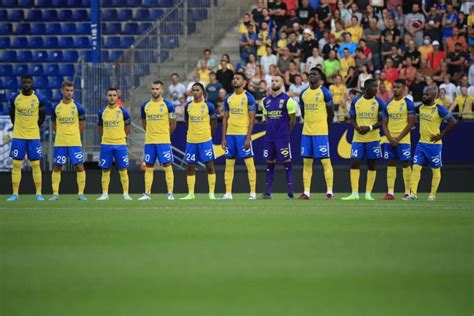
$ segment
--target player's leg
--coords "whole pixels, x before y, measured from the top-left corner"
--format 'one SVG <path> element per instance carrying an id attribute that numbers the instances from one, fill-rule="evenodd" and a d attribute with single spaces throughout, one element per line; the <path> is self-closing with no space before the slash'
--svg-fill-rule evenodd
<path id="1" fill-rule="evenodd" d="M 415 153 L 413 160 L 413 166 L 411 179 L 410 183 L 410 187 L 411 195 L 403 199 L 408 200 L 417 200 L 417 194 L 418 186 L 421 176 L 422 167 L 427 161 L 424 150 L 424 143 L 419 143 L 416 148 Z"/>
<path id="2" fill-rule="evenodd" d="M 359 187 L 360 171 L 360 167 L 362 159 L 366 157 L 365 152 L 365 147 L 363 143 L 353 142 L 352 141 L 351 150 L 350 176 L 351 187 L 352 193 L 348 196 L 341 199 L 344 200 L 359 200 Z"/>
<path id="3" fill-rule="evenodd" d="M 291 152 L 291 147 L 290 143 L 282 142 L 277 148 L 277 160 L 282 161 L 284 166 L 287 183 L 287 199 L 294 199 L 294 175 L 293 168 L 291 160 L 292 159 Z"/>
<path id="4" fill-rule="evenodd" d="M 409 196 L 410 194 L 410 185 L 412 170 L 410 165 L 411 161 L 411 145 L 409 144 L 400 144 L 397 148 L 398 152 L 398 156 L 401 162 L 402 169 L 403 173 L 404 187 L 405 189 L 403 197 L 405 198 Z"/>
<path id="5" fill-rule="evenodd" d="M 99 162 L 99 166 L 102 170 L 101 184 L 102 186 L 102 195 L 96 200 L 109 200 L 108 192 L 110 183 L 110 173 L 113 161 L 113 145 L 101 145 L 100 150 Z"/>
<path id="6" fill-rule="evenodd" d="M 379 141 L 375 141 L 365 144 L 366 148 L 367 166 L 368 167 L 367 176 L 366 187 L 365 200 L 369 200 L 371 201 L 375 199 L 371 195 L 375 183 L 376 175 L 376 161 L 381 158 L 381 149 Z"/>
<path id="7" fill-rule="evenodd" d="M 299 199 L 306 200 L 310 198 L 310 194 L 311 184 L 313 169 L 313 158 L 314 154 L 312 140 L 312 136 L 306 135 L 302 135 L 301 142 L 301 155 L 303 158 L 303 180 L 304 192 L 300 195 Z"/>
<path id="8" fill-rule="evenodd" d="M 387 193 L 384 197 L 384 200 L 394 200 L 394 190 L 396 178 L 396 152 L 390 143 L 384 143 L 383 146 L 383 156 L 387 163 L 387 171 L 386 175 L 387 179 Z"/>
<path id="9" fill-rule="evenodd" d="M 120 179 L 122 187 L 123 193 L 123 198 L 126 200 L 132 200 L 129 194 L 129 181 L 128 170 L 129 162 L 128 153 L 128 149 L 126 145 L 116 145 L 114 151 L 114 160 L 116 165 L 119 170 Z"/>
<path id="10" fill-rule="evenodd" d="M 237 153 L 235 139 L 234 135 L 226 135 L 226 142 L 227 146 L 225 150 L 226 161 L 224 177 L 225 183 L 225 193 L 222 199 L 232 199 L 232 188 L 234 176 L 235 166 L 235 160 Z"/>
<path id="11" fill-rule="evenodd" d="M 174 160 L 172 151 L 171 144 L 158 144 L 158 159 L 160 163 L 163 167 L 165 174 L 165 178 L 167 186 L 168 200 L 174 200 L 173 192 L 174 188 L 174 175 L 172 166 L 173 158 Z"/>
<path id="12" fill-rule="evenodd" d="M 441 156 L 442 144 L 431 144 L 427 146 L 429 146 L 430 158 L 430 164 L 432 172 L 432 181 L 430 194 L 427 201 L 436 201 L 436 195 L 441 179 L 441 171 L 442 163 Z"/>
<path id="13" fill-rule="evenodd" d="M 145 163 L 145 172 L 144 179 L 145 191 L 142 197 L 139 198 L 140 201 L 145 200 L 151 200 L 151 191 L 153 182 L 154 174 L 154 165 L 156 161 L 156 156 L 157 144 L 145 144 L 144 149 L 144 153 L 143 160 Z"/>
<path id="14" fill-rule="evenodd" d="M 324 135 L 320 136 L 314 136 L 315 140 L 313 144 L 316 144 L 316 147 L 313 147 L 313 152 L 314 150 L 315 157 L 319 158 L 323 167 L 323 169 L 327 190 L 325 200 L 333 200 L 333 181 L 334 177 L 333 168 L 331 163 L 330 156 L 329 143 L 328 136 Z"/>
<path id="15" fill-rule="evenodd" d="M 250 190 L 249 199 L 256 199 L 256 170 L 254 161 L 253 156 L 253 149 L 251 140 L 249 149 L 245 149 L 244 145 L 246 137 L 244 134 L 236 136 L 237 141 L 238 157 L 244 159 L 247 170 Z"/>
<path id="16" fill-rule="evenodd" d="M 198 144 L 198 154 L 199 158 L 206 166 L 208 177 L 209 195 L 209 199 L 214 200 L 216 199 L 215 194 L 215 190 L 216 176 L 214 166 L 214 162 L 215 158 L 212 141 L 210 141 Z"/>
<path id="17" fill-rule="evenodd" d="M 11 142 L 10 156 L 12 159 L 13 168 L 12 169 L 12 195 L 6 201 L 15 201 L 19 199 L 19 189 L 21 181 L 22 163 L 25 156 L 26 148 L 26 140 L 13 138 Z"/>
<path id="18" fill-rule="evenodd" d="M 34 184 L 35 182 L 36 194 L 36 200 L 40 201 L 44 201 L 44 198 L 42 196 L 42 173 L 40 165 L 40 159 L 42 158 L 42 154 L 41 143 L 39 139 L 34 140 L 27 140 L 27 150 L 28 158 L 30 161 L 32 169 Z"/>
<path id="19" fill-rule="evenodd" d="M 84 167 L 84 154 L 83 150 L 81 146 L 70 146 L 72 147 L 67 147 L 68 153 L 69 158 L 71 162 L 75 167 L 76 171 L 76 180 L 78 188 L 78 200 L 88 200 L 84 195 L 84 191 L 86 182 L 86 175 Z"/>
<path id="20" fill-rule="evenodd" d="M 54 152 L 55 162 L 53 166 L 53 170 L 51 176 L 52 188 L 53 196 L 48 200 L 53 201 L 55 201 L 59 199 L 59 189 L 61 178 L 62 165 L 63 165 L 62 161 L 66 162 L 66 158 L 64 155 L 64 160 L 60 159 L 63 157 L 59 154 L 59 150 L 62 148 L 55 147 Z"/>
<path id="21" fill-rule="evenodd" d="M 275 170 L 276 164 L 276 158 L 275 160 L 276 154 L 275 143 L 271 141 L 267 141 L 265 144 L 265 149 L 264 147 L 263 155 L 266 160 L 267 165 L 266 170 L 265 193 L 264 191 L 263 199 L 271 199 L 272 187 L 274 179 Z"/>
<path id="22" fill-rule="evenodd" d="M 215 194 L 216 175 L 213 161 L 208 161 L 206 164 L 206 168 L 208 176 L 209 197 L 209 199 L 214 200 L 216 199 Z"/>
<path id="23" fill-rule="evenodd" d="M 180 200 L 194 200 L 195 198 L 194 192 L 196 179 L 196 167 L 198 151 L 198 144 L 188 143 L 187 142 L 185 152 L 185 160 L 187 164 L 187 178 L 188 194 L 184 197 Z"/>

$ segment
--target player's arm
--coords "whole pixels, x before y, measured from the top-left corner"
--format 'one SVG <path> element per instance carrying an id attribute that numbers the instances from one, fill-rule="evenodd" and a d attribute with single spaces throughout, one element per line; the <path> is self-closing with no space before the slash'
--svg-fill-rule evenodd
<path id="1" fill-rule="evenodd" d="M 296 123 L 296 109 L 297 105 L 295 101 L 291 98 L 289 98 L 287 104 L 287 111 L 290 119 L 289 124 L 289 131 L 291 132 L 294 127 Z"/>
<path id="2" fill-rule="evenodd" d="M 349 120 L 354 128 L 354 130 L 361 134 L 364 134 L 368 132 L 366 131 L 362 132 L 361 128 L 358 126 L 356 118 L 355 104 L 358 99 L 359 98 L 355 98 L 352 102 L 350 107 L 349 116 Z"/>
<path id="3" fill-rule="evenodd" d="M 165 104 L 166 104 L 168 109 L 169 125 L 170 134 L 171 136 L 174 132 L 176 128 L 176 116 L 173 104 L 169 101 L 167 100 L 165 100 Z"/>
<path id="4" fill-rule="evenodd" d="M 256 102 L 253 96 L 249 93 L 247 93 L 248 104 L 248 108 L 249 124 L 247 133 L 246 138 L 244 144 L 244 149 L 249 149 L 250 147 L 251 141 L 251 137 L 255 123 L 256 109 Z"/>
<path id="5" fill-rule="evenodd" d="M 10 119 L 12 123 L 13 124 L 14 124 L 15 118 L 15 99 L 13 96 L 10 100 L 9 107 L 9 113 Z"/>
<path id="6" fill-rule="evenodd" d="M 433 136 L 429 139 L 434 143 L 440 140 L 456 126 L 457 122 L 453 115 L 449 112 L 444 107 L 437 105 L 439 115 L 445 120 L 449 123 L 447 125 L 441 132 L 441 133 Z"/>
<path id="7" fill-rule="evenodd" d="M 266 97 L 265 97 L 261 100 L 262 104 L 262 113 L 263 117 L 262 118 L 262 122 L 266 123 L 267 121 L 267 111 L 265 105 L 265 101 Z"/>
<path id="8" fill-rule="evenodd" d="M 126 135 L 129 135 L 131 132 L 131 120 L 128 111 L 122 107 L 120 109 L 122 110 L 124 123 L 124 128 Z"/>
<path id="9" fill-rule="evenodd" d="M 229 109 L 228 100 L 229 96 L 228 95 L 224 101 L 224 111 L 222 123 L 222 138 L 221 145 L 224 150 L 225 150 L 227 146 L 226 141 L 227 128 L 228 124 L 229 114 Z"/>
<path id="10" fill-rule="evenodd" d="M 144 102 L 140 107 L 140 114 L 141 118 L 142 126 L 146 132 L 147 123 L 146 118 L 146 116 L 145 107 L 147 102 Z"/>
<path id="11" fill-rule="evenodd" d="M 57 105 L 55 106 L 54 106 L 52 110 L 51 117 L 52 128 L 55 132 L 57 127 L 56 121 L 57 117 L 56 116 L 55 110 Z"/>
<path id="12" fill-rule="evenodd" d="M 39 101 L 39 107 L 38 122 L 38 126 L 42 126 L 43 122 L 44 123 L 46 116 L 47 103 L 45 99 L 42 96 Z"/>
<path id="13" fill-rule="evenodd" d="M 214 106 L 211 102 L 207 101 L 208 108 L 210 120 L 211 135 L 213 135 L 216 129 L 217 125 L 217 114 Z"/>
<path id="14" fill-rule="evenodd" d="M 377 97 L 376 96 L 376 101 L 377 101 L 379 106 L 377 115 L 378 119 L 377 123 L 373 125 L 368 126 L 369 130 L 367 131 L 372 131 L 372 130 L 380 128 L 382 124 L 383 112 L 385 105 L 383 101 Z"/>
<path id="15" fill-rule="evenodd" d="M 407 135 L 413 128 L 416 120 L 415 107 L 414 103 L 410 100 L 406 99 L 407 107 L 408 107 L 407 112 L 407 124 L 399 136 L 395 139 L 397 143 Z"/>
<path id="16" fill-rule="evenodd" d="M 388 128 L 388 112 L 386 107 L 385 106 L 382 112 L 382 129 L 385 135 L 393 147 L 395 145 L 394 138 L 392 137 Z"/>
<path id="17" fill-rule="evenodd" d="M 102 137 L 103 135 L 103 124 L 102 115 L 103 111 L 101 109 L 98 114 L 97 127 L 99 131 L 100 136 Z"/>
<path id="18" fill-rule="evenodd" d="M 323 88 L 324 100 L 325 100 L 327 115 L 327 122 L 329 126 L 333 121 L 335 115 L 334 110 L 334 105 L 332 97 L 329 91 L 325 88 Z"/>
<path id="19" fill-rule="evenodd" d="M 303 96 L 304 92 L 308 89 L 305 89 L 300 93 L 299 98 L 299 104 L 300 108 L 301 116 L 303 119 L 304 121 L 304 116 L 305 106 Z"/>
<path id="20" fill-rule="evenodd" d="M 85 110 L 83 106 L 78 103 L 76 103 L 76 105 L 78 112 L 79 128 L 79 132 L 82 133 L 85 129 L 86 123 L 86 119 Z M 53 121 L 53 128 L 55 128 L 56 120 L 55 118 Z M 53 114 L 51 115 L 55 115 L 55 112 L 53 108 Z"/>

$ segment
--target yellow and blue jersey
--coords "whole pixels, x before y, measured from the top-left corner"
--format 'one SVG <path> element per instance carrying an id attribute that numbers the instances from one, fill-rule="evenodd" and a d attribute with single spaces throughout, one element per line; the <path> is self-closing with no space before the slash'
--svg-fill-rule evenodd
<path id="1" fill-rule="evenodd" d="M 65 103 L 62 101 L 53 106 L 51 118 L 56 124 L 56 132 L 54 146 L 82 146 L 79 126 L 79 122 L 85 120 L 85 111 L 81 104 L 74 100 L 69 103 Z"/>
<path id="2" fill-rule="evenodd" d="M 253 96 L 247 91 L 243 92 L 245 93 L 238 94 L 234 92 L 227 97 L 224 102 L 224 111 L 229 113 L 229 118 L 227 124 L 227 135 L 247 135 L 250 123 L 249 118 L 249 112 L 256 112 L 256 102 Z"/>
<path id="3" fill-rule="evenodd" d="M 31 95 L 27 96 L 20 92 L 11 96 L 10 101 L 10 107 L 9 112 L 11 120 L 14 125 L 13 132 L 13 138 L 22 139 L 40 139 L 40 126 L 44 121 L 46 113 L 47 103 L 44 97 L 40 94 L 34 91 Z"/>
<path id="4" fill-rule="evenodd" d="M 383 117 L 388 119 L 387 127 L 392 137 L 398 137 L 402 132 L 405 128 L 408 123 L 408 116 L 415 116 L 415 106 L 413 102 L 405 97 L 400 100 L 395 100 L 393 97 L 384 108 L 383 113 Z M 410 132 L 400 140 L 400 144 L 411 144 Z"/>
<path id="5" fill-rule="evenodd" d="M 311 136 L 328 135 L 328 113 L 327 108 L 334 108 L 332 97 L 328 89 L 321 85 L 318 89 L 312 89 L 309 87 L 302 91 L 300 95 L 301 111 L 304 118 L 303 129 L 302 134 Z"/>
<path id="6" fill-rule="evenodd" d="M 419 115 L 420 137 L 420 143 L 438 144 L 442 144 L 442 141 L 440 140 L 434 143 L 430 140 L 432 136 L 440 134 L 440 127 L 444 119 L 445 120 L 451 120 L 453 117 L 451 113 L 447 109 L 442 106 L 438 104 L 434 104 L 429 106 L 422 104 L 417 110 Z"/>
<path id="7" fill-rule="evenodd" d="M 352 102 L 350 109 L 350 118 L 355 119 L 358 126 L 369 126 L 377 124 L 379 120 L 383 115 L 384 105 L 383 101 L 379 98 L 375 97 L 367 99 L 363 96 L 357 96 Z M 380 134 L 379 129 L 374 129 L 365 134 L 361 134 L 354 130 L 353 142 L 361 142 L 365 143 L 377 141 L 380 141 Z"/>
<path id="8" fill-rule="evenodd" d="M 144 102 L 141 106 L 141 118 L 146 121 L 145 144 L 170 144 L 170 129 L 169 125 L 170 119 L 175 119 L 175 113 L 173 105 L 169 100 L 163 98 L 157 101 L 150 99 Z"/>
<path id="9" fill-rule="evenodd" d="M 103 132 L 102 137 L 101 144 L 106 145 L 126 145 L 126 139 L 125 126 L 130 125 L 131 123 L 130 117 L 128 112 L 125 108 L 117 106 L 113 108 L 106 106 L 99 111 L 98 116 L 98 126 L 103 126 Z"/>
<path id="10" fill-rule="evenodd" d="M 210 121 L 218 119 L 217 117 L 214 105 L 210 101 L 205 101 L 199 102 L 191 101 L 186 104 L 185 109 L 185 119 L 188 123 L 187 140 L 188 143 L 201 143 L 209 141 L 212 139 Z"/>

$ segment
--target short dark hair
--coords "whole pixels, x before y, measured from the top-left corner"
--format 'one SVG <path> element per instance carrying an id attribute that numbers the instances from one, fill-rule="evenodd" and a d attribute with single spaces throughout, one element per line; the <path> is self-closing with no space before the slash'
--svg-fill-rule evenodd
<path id="1" fill-rule="evenodd" d="M 61 87 L 63 88 L 67 86 L 68 87 L 74 87 L 73 82 L 69 81 L 70 80 L 67 80 L 63 81 L 63 82 Z"/>
<path id="2" fill-rule="evenodd" d="M 32 80 L 33 81 L 34 80 L 32 75 L 26 74 L 27 75 L 23 75 L 21 78 L 21 80 L 28 79 Z"/>
<path id="3" fill-rule="evenodd" d="M 404 85 L 402 86 L 406 85 L 406 82 L 405 81 L 401 79 L 398 79 L 394 81 L 394 83 Z"/>
<path id="4" fill-rule="evenodd" d="M 203 95 L 204 94 L 206 90 L 205 91 L 204 85 L 199 82 L 196 82 L 192 85 L 191 90 L 196 86 L 197 86 L 203 91 Z"/>
<path id="5" fill-rule="evenodd" d="M 238 71 L 234 73 L 234 77 L 236 75 L 241 76 L 242 79 L 246 81 L 248 80 L 246 76 L 243 72 L 239 71 Z"/>
<path id="6" fill-rule="evenodd" d="M 111 87 L 107 89 L 107 93 L 110 91 L 116 91 L 116 93 L 118 89 L 114 87 Z"/>
<path id="7" fill-rule="evenodd" d="M 209 48 L 205 48 L 207 49 L 204 49 L 203 53 L 204 51 L 204 53 L 208 52 L 211 53 L 211 50 Z"/>
<path id="8" fill-rule="evenodd" d="M 310 69 L 310 72 L 315 71 L 317 71 L 321 78 L 325 75 L 324 74 L 322 70 L 316 67 L 314 67 Z"/>
<path id="9" fill-rule="evenodd" d="M 163 86 L 165 84 L 163 82 L 159 80 L 156 80 L 151 83 L 154 85 L 159 85 Z"/>
<path id="10" fill-rule="evenodd" d="M 377 81 L 376 79 L 368 79 L 364 82 L 364 86 L 367 87 L 367 85 L 370 85 L 375 83 L 376 85 Z"/>
<path id="11" fill-rule="evenodd" d="M 179 78 L 180 77 L 178 73 L 173 73 L 172 72 L 171 77 L 173 76 L 177 76 Z"/>

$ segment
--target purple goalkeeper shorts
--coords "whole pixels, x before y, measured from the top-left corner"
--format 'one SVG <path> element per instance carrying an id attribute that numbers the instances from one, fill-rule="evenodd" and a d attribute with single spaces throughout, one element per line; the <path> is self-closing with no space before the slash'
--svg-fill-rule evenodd
<path id="1" fill-rule="evenodd" d="M 263 153 L 264 158 L 268 161 L 279 160 L 277 161 L 282 161 L 291 160 L 291 147 L 289 142 L 287 141 L 266 141 Z"/>

